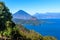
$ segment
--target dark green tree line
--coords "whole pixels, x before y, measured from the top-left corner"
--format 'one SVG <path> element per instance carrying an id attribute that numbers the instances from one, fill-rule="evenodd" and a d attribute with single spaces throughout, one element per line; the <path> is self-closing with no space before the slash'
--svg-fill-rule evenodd
<path id="1" fill-rule="evenodd" d="M 3 35 L 8 35 L 6 34 L 10 35 L 12 30 L 12 29 L 15 25 L 12 21 L 12 15 L 9 10 L 8 7 L 7 8 L 3 2 L 0 2 L 0 33 Z"/>

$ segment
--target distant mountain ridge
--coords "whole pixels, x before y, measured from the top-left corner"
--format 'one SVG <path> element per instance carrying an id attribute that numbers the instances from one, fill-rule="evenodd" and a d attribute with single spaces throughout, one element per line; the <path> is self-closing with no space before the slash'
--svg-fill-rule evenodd
<path id="1" fill-rule="evenodd" d="M 37 13 L 32 16 L 36 17 L 38 19 L 60 19 L 60 13 L 47 13 L 43 14 Z"/>
<path id="2" fill-rule="evenodd" d="M 13 13 L 13 18 L 20 19 L 28 20 L 33 19 L 37 19 L 26 12 L 22 10 L 19 10 L 19 11 L 14 14 Z"/>
<path id="3" fill-rule="evenodd" d="M 22 10 L 20 10 L 14 14 L 13 15 L 13 20 L 12 18 L 13 22 L 15 22 L 17 24 L 27 24 L 34 25 L 38 25 L 39 23 L 37 18 L 33 16 Z"/>

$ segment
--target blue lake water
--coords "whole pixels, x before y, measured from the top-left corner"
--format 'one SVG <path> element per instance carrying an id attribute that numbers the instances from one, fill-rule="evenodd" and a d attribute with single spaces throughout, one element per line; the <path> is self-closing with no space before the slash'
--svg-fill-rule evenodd
<path id="1" fill-rule="evenodd" d="M 58 40 L 60 40 L 60 19 L 42 19 L 40 20 L 44 22 L 37 26 L 31 25 L 26 24 L 28 25 L 23 25 L 28 29 L 33 30 L 43 35 L 44 36 L 48 35 L 49 37 L 49 35 L 52 36 L 56 37 Z"/>

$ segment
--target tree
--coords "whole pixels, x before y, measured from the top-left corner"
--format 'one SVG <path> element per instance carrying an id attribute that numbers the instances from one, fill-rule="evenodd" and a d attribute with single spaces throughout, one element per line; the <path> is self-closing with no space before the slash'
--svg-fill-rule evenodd
<path id="1" fill-rule="evenodd" d="M 3 36 L 5 33 L 8 37 L 9 34 L 11 34 L 12 29 L 15 25 L 12 21 L 12 15 L 9 10 L 8 7 L 7 8 L 3 2 L 0 2 L 0 32 Z M 7 32 L 8 32 L 8 33 L 7 34 Z"/>

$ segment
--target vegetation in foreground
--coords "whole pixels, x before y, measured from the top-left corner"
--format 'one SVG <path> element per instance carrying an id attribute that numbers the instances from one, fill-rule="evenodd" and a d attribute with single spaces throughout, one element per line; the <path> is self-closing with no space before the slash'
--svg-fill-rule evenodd
<path id="1" fill-rule="evenodd" d="M 12 21 L 12 17 L 11 13 L 10 13 L 8 8 L 7 8 L 3 2 L 0 2 L 0 40 L 4 40 L 2 39 L 6 40 L 4 39 L 11 40 L 56 40 L 56 38 L 51 36 L 43 36 L 40 34 L 39 34 L 32 30 L 29 30 L 25 28 L 21 25 L 17 25 Z"/>

